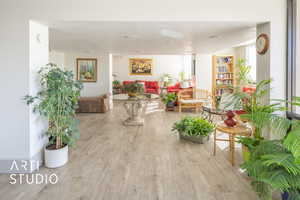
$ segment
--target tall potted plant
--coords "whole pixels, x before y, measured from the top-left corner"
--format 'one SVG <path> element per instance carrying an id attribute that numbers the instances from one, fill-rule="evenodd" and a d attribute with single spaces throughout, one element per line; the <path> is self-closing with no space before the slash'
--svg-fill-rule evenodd
<path id="1" fill-rule="evenodd" d="M 300 123 L 296 122 L 299 124 L 294 125 L 291 130 L 284 139 L 280 140 L 262 140 L 256 148 L 251 149 L 251 158 L 241 166 L 244 168 L 252 179 L 252 185 L 255 190 L 263 200 L 272 200 L 272 191 L 278 191 L 282 192 L 282 200 L 300 200 L 300 145 Z"/>
<path id="2" fill-rule="evenodd" d="M 49 142 L 45 147 L 45 167 L 54 168 L 62 166 L 68 161 L 68 146 L 74 145 L 75 140 L 79 138 L 79 133 L 77 129 L 77 122 L 75 118 L 75 112 L 82 87 L 82 83 L 74 80 L 74 75 L 72 71 L 64 70 L 53 64 L 49 64 L 39 70 L 41 88 L 36 96 L 25 96 L 25 99 L 28 105 L 33 103 L 33 111 L 38 113 L 47 119 L 49 124 L 48 129 L 46 133 L 49 138 Z"/>
<path id="3" fill-rule="evenodd" d="M 262 121 L 268 124 L 269 128 L 269 133 L 280 135 L 282 139 L 278 140 L 270 140 L 264 139 L 257 140 L 257 138 L 248 138 L 246 142 L 249 144 L 253 144 L 250 149 L 251 156 L 242 166 L 247 172 L 252 179 L 252 185 L 261 198 L 265 200 L 272 200 L 272 191 L 279 191 L 283 193 L 282 198 L 285 200 L 300 200 L 300 121 L 292 121 L 280 115 L 278 115 L 264 111 L 261 111 L 254 115 L 253 116 L 256 121 Z M 289 103 L 300 107 L 300 97 L 295 97 L 293 102 Z"/>
<path id="4" fill-rule="evenodd" d="M 277 114 L 273 114 L 277 111 L 285 109 L 281 104 L 277 102 L 269 105 L 265 105 L 262 101 L 265 97 L 269 91 L 271 80 L 261 80 L 257 85 L 255 91 L 251 93 L 247 93 L 243 92 L 240 88 L 236 88 L 234 94 L 233 92 L 234 97 L 233 101 L 229 103 L 230 104 L 226 106 L 232 106 L 238 109 L 242 108 L 244 113 L 239 116 L 243 121 L 247 121 L 251 123 L 253 129 L 254 135 L 255 140 L 250 140 L 241 138 L 240 142 L 243 146 L 243 150 L 244 160 L 247 160 L 249 157 L 249 148 L 252 148 L 258 145 L 260 140 L 264 140 L 263 134 L 263 130 L 272 122 L 280 119 Z M 277 123 L 278 126 L 282 125 L 281 123 Z"/>

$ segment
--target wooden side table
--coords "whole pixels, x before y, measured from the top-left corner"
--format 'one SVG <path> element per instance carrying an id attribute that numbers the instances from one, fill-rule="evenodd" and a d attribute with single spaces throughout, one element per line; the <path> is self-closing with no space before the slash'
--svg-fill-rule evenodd
<path id="1" fill-rule="evenodd" d="M 250 137 L 252 132 L 253 131 L 249 128 L 241 125 L 238 125 L 234 127 L 229 127 L 224 124 L 224 122 L 217 124 L 214 134 L 214 151 L 213 153 L 215 157 L 216 153 L 216 142 L 219 141 L 228 141 L 230 146 L 230 149 L 231 163 L 233 167 L 235 164 L 235 137 L 238 136 L 243 136 Z M 216 137 L 217 131 L 224 132 L 222 133 L 227 133 L 229 137 L 229 139 L 224 139 L 218 138 Z"/>

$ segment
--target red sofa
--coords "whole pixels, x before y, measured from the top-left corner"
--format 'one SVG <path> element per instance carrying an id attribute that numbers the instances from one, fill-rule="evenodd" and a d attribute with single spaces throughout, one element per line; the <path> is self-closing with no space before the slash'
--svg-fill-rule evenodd
<path id="1" fill-rule="evenodd" d="M 160 88 L 158 82 L 159 81 L 152 81 L 136 80 L 138 81 L 136 82 L 141 82 L 144 83 L 145 89 L 144 87 L 145 93 L 160 94 Z M 133 83 L 137 81 L 124 81 L 123 80 L 123 85 L 130 84 L 128 83 Z"/>

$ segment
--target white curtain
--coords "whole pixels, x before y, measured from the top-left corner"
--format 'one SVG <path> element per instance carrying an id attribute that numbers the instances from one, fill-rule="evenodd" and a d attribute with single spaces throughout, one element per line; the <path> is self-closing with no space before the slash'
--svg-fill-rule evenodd
<path id="1" fill-rule="evenodd" d="M 192 61 L 192 55 L 184 55 L 183 58 L 183 71 L 185 74 L 185 79 L 191 79 L 192 75 L 192 66 L 193 68 Z"/>

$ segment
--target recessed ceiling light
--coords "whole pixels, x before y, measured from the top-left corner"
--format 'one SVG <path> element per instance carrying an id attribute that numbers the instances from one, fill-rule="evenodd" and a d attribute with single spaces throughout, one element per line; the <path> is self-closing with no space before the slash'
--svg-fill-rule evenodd
<path id="1" fill-rule="evenodd" d="M 171 38 L 178 39 L 182 39 L 184 37 L 182 33 L 171 30 L 165 29 L 163 29 L 160 31 L 161 35 Z"/>
<path id="2" fill-rule="evenodd" d="M 220 37 L 216 35 L 212 35 L 208 37 L 211 39 L 215 39 Z"/>

